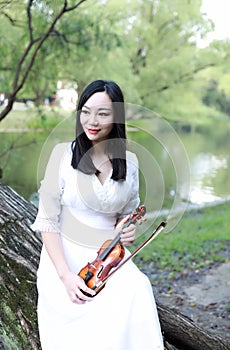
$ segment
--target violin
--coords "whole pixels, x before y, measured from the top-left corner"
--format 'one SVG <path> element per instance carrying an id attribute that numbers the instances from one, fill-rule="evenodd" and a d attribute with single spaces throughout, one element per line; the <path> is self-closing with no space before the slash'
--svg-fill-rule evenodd
<path id="1" fill-rule="evenodd" d="M 162 230 L 166 227 L 167 223 L 167 222 L 162 221 L 150 235 L 142 244 L 135 249 L 136 250 L 118 265 L 120 266 L 117 267 L 109 274 L 96 285 L 93 288 L 96 293 L 95 295 L 97 295 L 104 287 L 107 282 L 113 275 L 115 273 L 131 259 L 154 239 L 155 239 Z M 92 296 L 88 294 L 87 292 L 87 296 Z"/>
<path id="2" fill-rule="evenodd" d="M 135 209 L 131 214 L 121 230 L 118 233 L 113 240 L 108 240 L 103 243 L 101 247 L 97 253 L 97 257 L 93 262 L 89 263 L 83 268 L 82 268 L 78 274 L 84 281 L 89 288 L 96 290 L 98 284 L 104 281 L 107 277 L 112 268 L 116 267 L 120 263 L 124 257 L 125 253 L 125 249 L 120 240 L 124 228 L 128 227 L 130 224 L 134 224 L 140 221 L 144 216 L 146 212 L 146 207 L 142 205 Z M 87 293 L 82 291 L 82 292 L 88 296 L 92 296 Z M 103 286 L 100 290 L 104 287 L 104 283 Z"/>

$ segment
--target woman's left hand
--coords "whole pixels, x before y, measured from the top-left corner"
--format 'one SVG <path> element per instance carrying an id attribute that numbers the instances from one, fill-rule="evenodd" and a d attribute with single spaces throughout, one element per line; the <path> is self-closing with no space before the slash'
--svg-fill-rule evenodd
<path id="1" fill-rule="evenodd" d="M 118 220 L 116 227 L 116 230 L 123 230 L 123 234 L 122 234 L 120 239 L 121 243 L 125 246 L 131 245 L 134 242 L 135 238 L 135 232 L 136 228 L 134 224 L 131 224 L 127 227 L 123 229 L 122 228 L 124 225 L 128 220 L 130 216 L 128 215 L 122 219 Z"/>
<path id="2" fill-rule="evenodd" d="M 126 229 L 125 227 L 123 230 L 123 234 L 122 234 L 120 239 L 121 243 L 125 246 L 129 246 L 130 245 L 134 242 L 135 238 L 135 232 L 136 228 L 134 224 L 129 225 Z"/>

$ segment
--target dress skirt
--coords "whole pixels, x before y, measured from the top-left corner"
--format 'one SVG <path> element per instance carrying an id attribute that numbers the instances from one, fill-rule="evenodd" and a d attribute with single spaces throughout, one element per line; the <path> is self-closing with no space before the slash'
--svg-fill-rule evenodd
<path id="1" fill-rule="evenodd" d="M 131 260 L 119 269 L 108 281 L 102 291 L 90 301 L 80 305 L 71 302 L 67 293 L 45 248 L 43 246 L 37 276 L 38 300 L 38 321 L 42 350 L 160 350 L 164 349 L 157 311 L 151 285 L 148 279 L 136 266 Z M 60 234 L 66 261 L 71 271 L 77 274 L 89 262 L 93 262 L 97 256 L 97 252 L 104 241 L 113 237 L 117 218 L 130 214 L 140 203 L 139 195 L 138 162 L 135 155 L 127 151 L 127 175 L 125 181 L 115 181 L 109 176 L 102 185 L 95 174 L 85 174 L 71 167 L 72 152 L 71 143 L 56 145 L 47 164 L 45 175 L 39 191 L 40 197 L 37 217 L 31 228 L 35 231 L 45 232 L 49 234 Z M 125 254 L 130 254 L 127 249 Z"/>
<path id="2" fill-rule="evenodd" d="M 151 285 L 148 279 L 131 260 L 122 267 L 110 278 L 101 292 L 94 297 L 92 301 L 81 305 L 72 303 L 44 247 L 42 249 L 37 281 L 38 293 L 38 321 L 42 350 L 124 350 L 164 350 L 158 315 Z M 67 239 L 63 239 L 63 245 L 70 258 L 69 263 L 73 271 L 79 272 L 89 261 L 93 261 L 97 255 L 97 250 L 75 244 Z M 127 250 L 125 254 L 130 254 Z"/>

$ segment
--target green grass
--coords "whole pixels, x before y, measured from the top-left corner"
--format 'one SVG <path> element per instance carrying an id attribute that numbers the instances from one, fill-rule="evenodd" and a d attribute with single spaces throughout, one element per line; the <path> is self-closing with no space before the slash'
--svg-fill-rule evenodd
<path id="1" fill-rule="evenodd" d="M 196 270 L 215 263 L 228 260 L 227 255 L 223 253 L 228 251 L 230 246 L 230 231 L 229 224 L 230 202 L 198 210 L 194 210 L 189 212 L 184 215 L 176 227 L 170 233 L 162 233 L 139 253 L 134 259 L 138 266 L 144 270 L 148 266 L 159 273 L 162 271 L 168 271 L 170 277 L 185 270 Z M 139 237 L 135 245 L 144 239 L 142 235 L 141 240 Z"/>
<path id="2" fill-rule="evenodd" d="M 11 130 L 20 132 L 22 130 L 44 130 L 44 131 L 53 129 L 55 126 L 66 118 L 70 116 L 72 112 L 66 111 L 61 109 L 57 107 L 53 108 L 49 107 L 30 108 L 26 108 L 23 106 L 17 107 L 17 103 L 15 107 L 1 122 L 0 125 L 0 131 L 7 131 Z"/>

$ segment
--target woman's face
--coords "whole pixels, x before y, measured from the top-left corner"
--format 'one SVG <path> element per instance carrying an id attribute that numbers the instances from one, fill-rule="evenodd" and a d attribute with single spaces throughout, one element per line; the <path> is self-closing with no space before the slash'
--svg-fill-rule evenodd
<path id="1" fill-rule="evenodd" d="M 80 115 L 80 121 L 82 125 L 84 131 L 87 136 L 92 142 L 94 144 L 106 140 L 113 127 L 113 119 L 114 121 L 112 102 L 109 96 L 106 92 L 97 92 L 90 97 L 86 102 L 82 108 Z"/>

